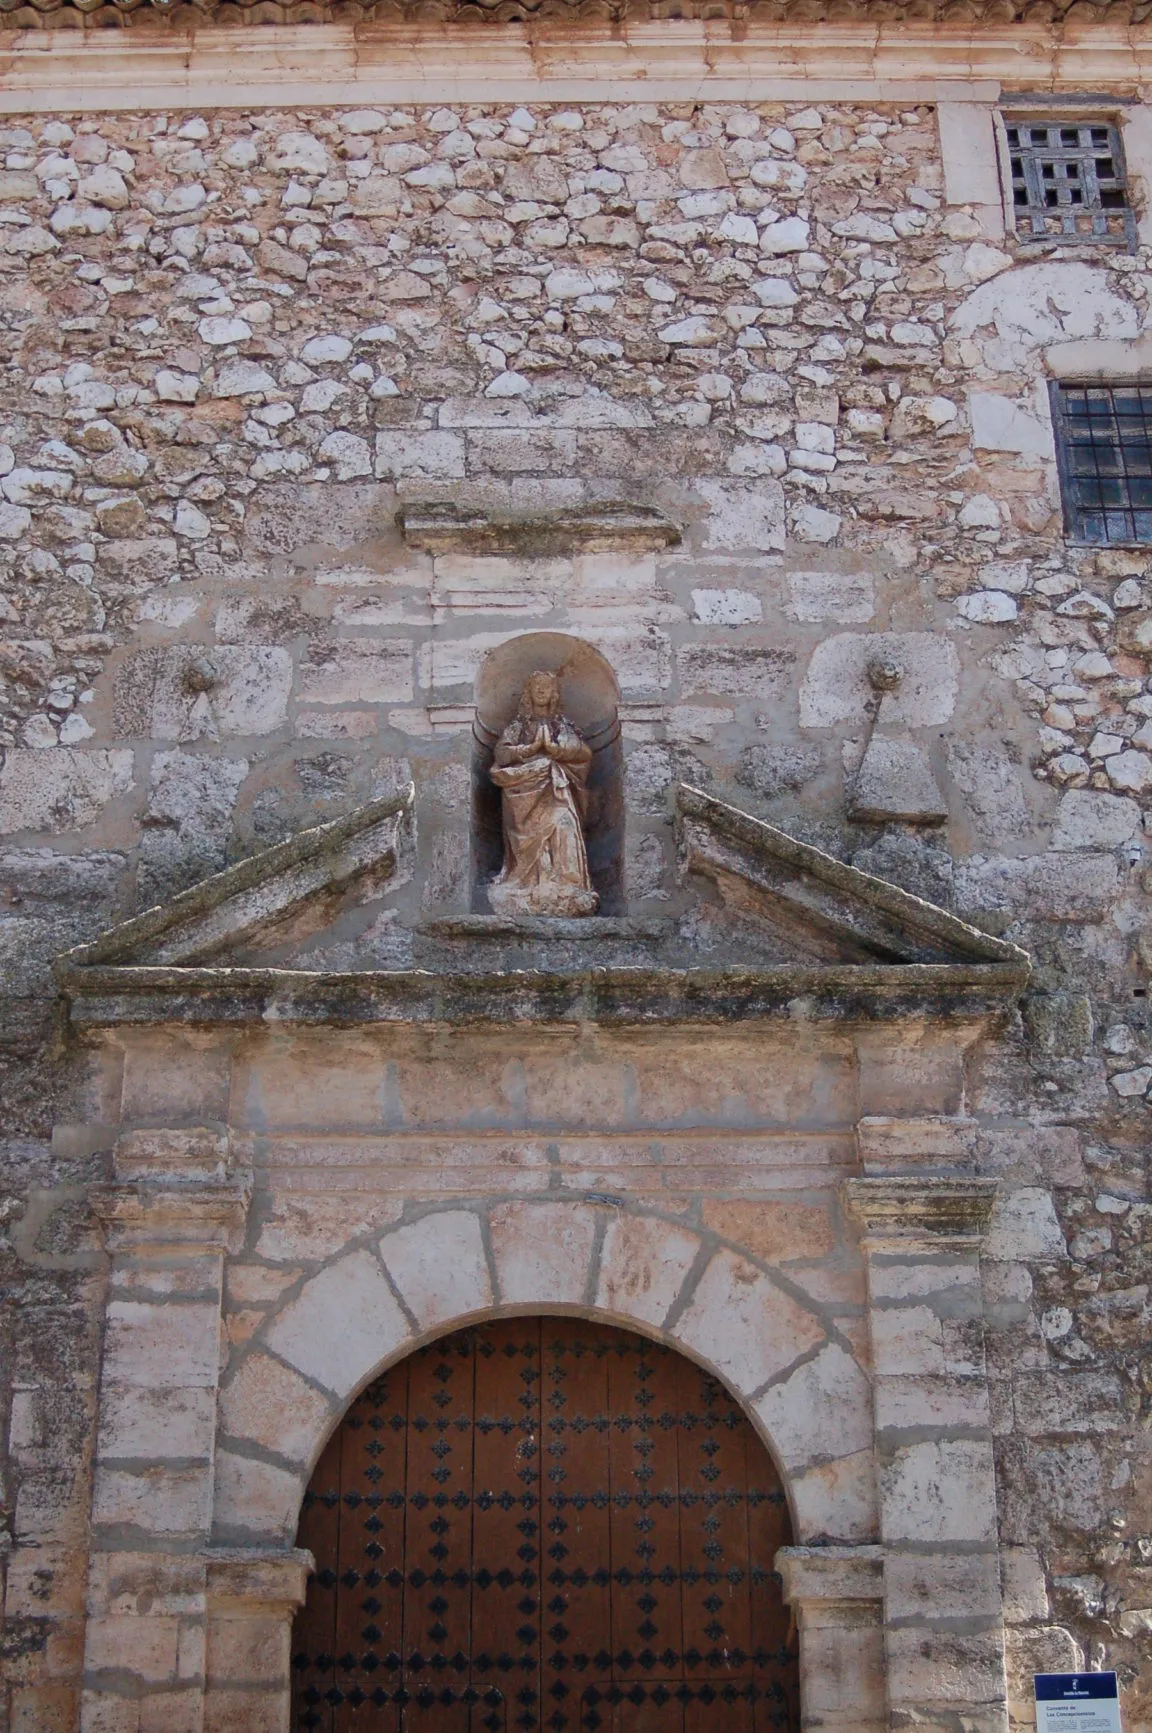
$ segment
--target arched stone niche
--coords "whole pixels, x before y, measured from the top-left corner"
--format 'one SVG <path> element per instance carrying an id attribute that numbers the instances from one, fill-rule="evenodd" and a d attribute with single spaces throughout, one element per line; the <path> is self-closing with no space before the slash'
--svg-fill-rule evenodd
<path id="1" fill-rule="evenodd" d="M 530 633 L 509 640 L 488 653 L 477 674 L 472 765 L 472 904 L 476 912 L 490 912 L 486 888 L 502 869 L 503 853 L 500 794 L 490 778 L 495 743 L 517 710 L 525 681 L 533 671 L 544 670 L 559 675 L 563 711 L 580 730 L 594 754 L 587 787 L 586 836 L 591 880 L 600 897 L 599 914 L 618 915 L 625 909 L 623 765 L 618 714 L 619 688 L 611 666 L 597 650 L 580 639 L 561 633 Z"/>

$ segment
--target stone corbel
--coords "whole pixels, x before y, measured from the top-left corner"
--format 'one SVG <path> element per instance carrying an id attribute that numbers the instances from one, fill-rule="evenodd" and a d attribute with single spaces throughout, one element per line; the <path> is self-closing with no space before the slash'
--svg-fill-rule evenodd
<path id="1" fill-rule="evenodd" d="M 800 1637 L 801 1700 L 804 1733 L 817 1728 L 855 1733 L 880 1733 L 887 1721 L 884 1669 L 883 1595 L 884 1591 L 883 1550 L 880 1546 L 840 1547 L 783 1547 L 776 1553 L 775 1568 L 782 1577 L 785 1602 L 793 1608 Z"/>
<path id="2" fill-rule="evenodd" d="M 292 1617 L 305 1598 L 307 1579 L 315 1564 L 311 1554 L 301 1549 L 278 1551 L 221 1548 L 205 1550 L 207 1616 L 204 1733 L 231 1733 L 239 1727 L 263 1733 L 287 1733 L 290 1715 L 290 1664 Z"/>

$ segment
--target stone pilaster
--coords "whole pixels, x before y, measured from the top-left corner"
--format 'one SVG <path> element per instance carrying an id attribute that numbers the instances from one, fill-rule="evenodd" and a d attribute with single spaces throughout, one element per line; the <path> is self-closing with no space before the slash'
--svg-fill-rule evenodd
<path id="1" fill-rule="evenodd" d="M 802 1733 L 881 1733 L 886 1724 L 885 1663 L 883 1617 L 883 1549 L 876 1546 L 844 1547 L 784 1547 L 776 1554 L 775 1567 L 783 1579 L 784 1600 L 792 1607 L 799 1631 Z"/>
<path id="2" fill-rule="evenodd" d="M 288 1733 L 291 1702 L 290 1654 L 293 1613 L 304 1601 L 308 1572 L 314 1567 L 310 1553 L 299 1549 L 281 1552 L 240 1549 L 212 1549 L 206 1556 L 207 1620 L 207 1658 L 203 1733 Z"/>
<path id="3" fill-rule="evenodd" d="M 852 1179 L 845 1185 L 849 1206 L 863 1227 L 868 1271 L 881 1529 L 884 1554 L 884 1634 L 890 1726 L 998 1732 L 1007 1727 L 1003 1627 L 998 1567 L 995 1486 L 984 1350 L 979 1251 L 994 1199 L 995 1182 L 962 1175 L 903 1174 Z"/>
<path id="4" fill-rule="evenodd" d="M 90 1529 L 91 1543 L 82 1730 L 93 1733 L 202 1733 L 207 1579 L 203 1552 L 212 1522 L 217 1387 L 219 1378 L 224 1254 L 243 1228 L 249 1194 L 247 1181 L 234 1173 L 227 1138 L 209 1130 L 127 1133 L 115 1151 L 116 1181 L 98 1191 L 92 1202 L 111 1254 Z"/>

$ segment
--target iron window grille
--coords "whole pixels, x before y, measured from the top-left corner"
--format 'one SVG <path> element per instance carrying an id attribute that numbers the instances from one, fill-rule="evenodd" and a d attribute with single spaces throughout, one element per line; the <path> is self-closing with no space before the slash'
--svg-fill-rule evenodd
<path id="1" fill-rule="evenodd" d="M 1121 245 L 1136 250 L 1135 215 L 1129 202 L 1126 171 L 1118 127 L 1108 122 L 1064 122 L 1006 119 L 1005 124 L 1014 214 L 1018 237 L 1027 242 Z"/>
<path id="2" fill-rule="evenodd" d="M 1088 385 L 1054 384 L 1050 387 L 1066 533 L 1072 540 L 1089 544 L 1152 544 L 1152 385 Z"/>

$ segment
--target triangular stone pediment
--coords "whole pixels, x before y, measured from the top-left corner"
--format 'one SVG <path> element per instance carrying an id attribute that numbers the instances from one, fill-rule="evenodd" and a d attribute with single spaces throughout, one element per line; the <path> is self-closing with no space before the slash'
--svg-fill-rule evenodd
<path id="1" fill-rule="evenodd" d="M 1026 954 L 1013 944 L 983 933 L 951 913 L 873 875 L 846 864 L 770 824 L 683 784 L 677 796 L 681 857 L 685 870 L 713 881 L 725 906 L 753 927 L 766 926 L 790 941 L 796 956 L 843 963 L 1028 965 Z"/>
<path id="2" fill-rule="evenodd" d="M 397 872 L 404 827 L 411 819 L 415 790 L 410 783 L 400 794 L 377 799 L 336 820 L 307 829 L 228 868 L 155 907 L 110 928 L 93 941 L 67 953 L 61 960 L 63 973 L 97 966 L 194 967 L 236 960 L 237 954 L 307 941 L 331 922 L 348 899 L 381 889 Z"/>
<path id="3" fill-rule="evenodd" d="M 692 787 L 677 790 L 677 828 L 686 905 L 674 916 L 570 920 L 467 915 L 424 920 L 407 929 L 390 913 L 391 946 L 386 959 L 368 942 L 372 926 L 345 920 L 349 910 L 370 912 L 396 883 L 411 848 L 414 790 L 374 802 L 343 818 L 303 832 L 102 933 L 58 960 L 57 975 L 80 1020 L 281 1017 L 318 1021 L 505 1021 L 510 1015 L 537 1020 L 682 1021 L 759 1017 L 800 1002 L 822 1005 L 829 1016 L 887 1015 L 895 1005 L 977 1010 L 1020 992 L 1030 961 L 1018 947 L 980 932 L 955 916 Z"/>

